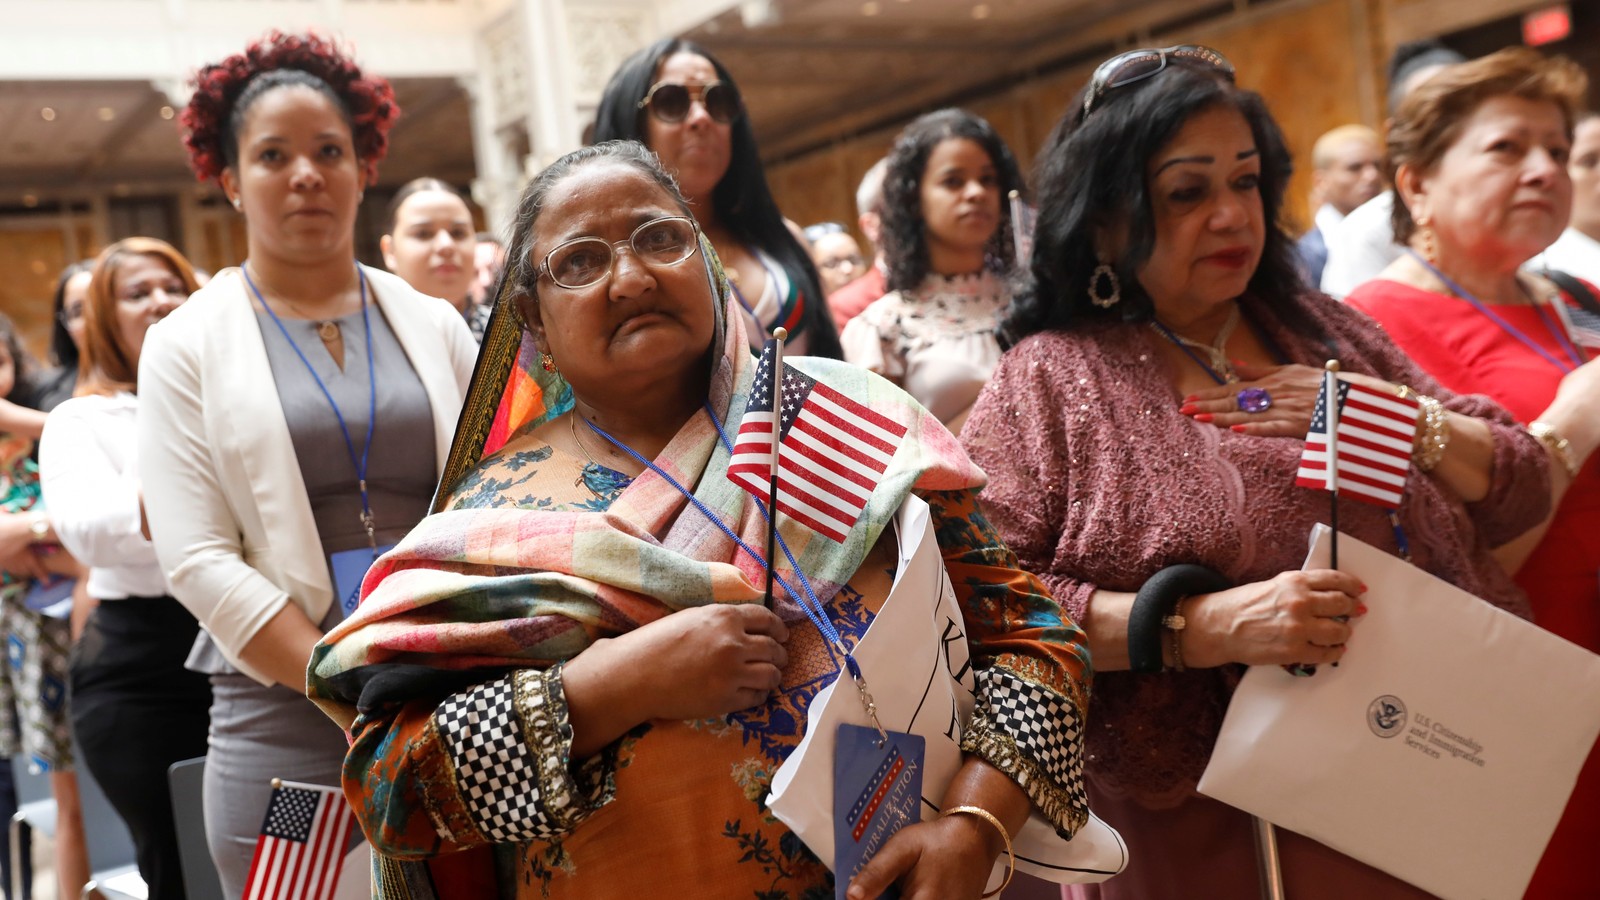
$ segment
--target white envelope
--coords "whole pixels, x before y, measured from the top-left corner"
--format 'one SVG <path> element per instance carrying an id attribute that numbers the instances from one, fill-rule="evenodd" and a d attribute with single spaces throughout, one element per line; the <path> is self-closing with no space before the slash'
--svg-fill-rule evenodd
<path id="1" fill-rule="evenodd" d="M 936 543 L 927 503 L 910 495 L 894 520 L 900 548 L 897 574 L 889 596 L 853 653 L 873 696 L 881 724 L 886 729 L 922 735 L 926 739 L 922 819 L 936 818 L 944 792 L 961 766 L 960 724 L 971 718 L 975 688 L 962 616 Z M 845 675 L 818 693 L 809 707 L 805 737 L 774 776 L 768 807 L 831 869 L 834 863 L 833 822 L 834 743 L 840 723 L 872 727 L 852 680 Z M 1063 840 L 1037 811 L 1012 840 L 1019 870 L 1056 883 L 1102 882 L 1127 865 L 1127 850 L 1118 833 L 1092 814 L 1070 842 Z M 1004 868 L 1003 857 L 990 884 L 995 887 Z"/>
<path id="2" fill-rule="evenodd" d="M 1574 786 L 1579 771 L 1600 730 L 1600 657 L 1495 607 L 1382 551 L 1340 534 L 1340 568 L 1365 582 L 1367 615 L 1358 620 L 1340 667 L 1322 666 L 1312 678 L 1295 678 L 1276 666 L 1251 667 L 1233 697 L 1199 792 L 1332 847 L 1447 900 L 1513 900 L 1521 898 Z M 1331 530 L 1317 526 L 1306 568 L 1327 568 Z"/>

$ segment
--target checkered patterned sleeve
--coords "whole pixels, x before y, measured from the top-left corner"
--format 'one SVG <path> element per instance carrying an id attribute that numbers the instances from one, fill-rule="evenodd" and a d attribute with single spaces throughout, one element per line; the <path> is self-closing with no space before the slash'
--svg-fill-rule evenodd
<path id="1" fill-rule="evenodd" d="M 1083 726 L 1092 672 L 1086 636 L 1066 615 L 1037 577 L 1020 569 L 1016 556 L 1004 543 L 978 506 L 976 490 L 922 493 L 932 510 L 935 534 L 965 619 L 979 689 L 973 719 L 962 740 L 963 748 L 1011 776 L 1063 836 L 1069 836 L 1087 820 L 1088 807 L 1082 778 Z"/>
<path id="2" fill-rule="evenodd" d="M 450 695 L 441 703 L 417 701 L 363 713 L 351 728 L 352 742 L 344 767 L 344 787 L 366 834 L 377 851 L 395 859 L 421 859 L 485 844 L 553 838 L 569 832 L 614 796 L 615 747 L 576 764 L 570 757 L 572 734 L 562 689 L 560 665 L 544 669 L 524 669 Z"/>
<path id="3" fill-rule="evenodd" d="M 522 670 L 453 695 L 440 704 L 432 719 L 452 769 L 454 786 L 474 831 L 491 843 L 549 840 L 571 832 L 590 814 L 613 799 L 615 754 L 604 752 L 575 765 L 571 757 L 572 731 L 561 687 L 561 666 L 540 670 Z"/>

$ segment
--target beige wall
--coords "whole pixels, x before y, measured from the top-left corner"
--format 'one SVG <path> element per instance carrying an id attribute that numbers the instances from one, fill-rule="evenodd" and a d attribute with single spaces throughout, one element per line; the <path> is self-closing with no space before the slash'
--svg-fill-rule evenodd
<path id="1" fill-rule="evenodd" d="M 1181 34 L 1157 35 L 1148 42 L 1156 47 L 1181 42 L 1204 43 L 1221 51 L 1237 66 L 1239 83 L 1264 94 L 1295 155 L 1296 170 L 1285 211 L 1288 225 L 1297 232 L 1308 220 L 1309 152 L 1318 134 L 1338 125 L 1354 122 L 1379 125 L 1378 83 L 1384 52 L 1381 28 L 1385 4 L 1395 0 L 1313 0 L 1269 8 L 1249 15 L 1195 26 Z M 853 193 L 864 172 L 891 147 L 898 126 L 848 140 L 768 168 L 773 191 L 784 214 L 802 226 L 827 219 L 855 223 Z M 1026 171 L 1046 137 L 1094 67 L 1096 61 L 1024 82 L 964 105 L 989 120 L 1010 145 Z"/>

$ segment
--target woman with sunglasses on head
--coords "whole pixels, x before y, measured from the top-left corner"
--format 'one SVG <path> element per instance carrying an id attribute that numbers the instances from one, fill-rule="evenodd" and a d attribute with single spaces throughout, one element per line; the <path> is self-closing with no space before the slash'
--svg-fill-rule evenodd
<path id="1" fill-rule="evenodd" d="M 1087 770 L 1092 806 L 1128 840 L 1130 868 L 1101 886 L 1071 888 L 1072 895 L 1103 900 L 1254 896 L 1259 889 L 1250 816 L 1195 792 L 1234 689 L 1247 665 L 1332 664 L 1361 639 L 1364 587 L 1353 575 L 1329 569 L 1301 570 L 1309 531 L 1327 514 L 1328 494 L 1294 484 L 1326 360 L 1337 357 L 1346 380 L 1389 395 L 1420 394 L 1419 436 L 1398 508 L 1342 502 L 1341 531 L 1400 555 L 1490 603 L 1526 617 L 1528 601 L 1489 552 L 1539 521 L 1549 506 L 1550 461 L 1538 443 L 1485 397 L 1453 395 L 1415 365 L 1367 319 L 1303 285 L 1291 238 L 1277 224 L 1291 157 L 1260 96 L 1235 86 L 1232 67 L 1214 50 L 1184 47 L 1124 53 L 1101 66 L 1046 142 L 1037 178 L 1040 214 L 1028 276 L 1003 326 L 1012 345 L 967 420 L 961 441 L 990 478 L 982 498 L 992 523 L 1088 633 L 1096 668 Z M 1297 900 L 1424 897 L 1417 889 L 1296 833 L 1278 830 L 1286 893 Z"/>
<path id="2" fill-rule="evenodd" d="M 166 773 L 170 764 L 204 754 L 211 691 L 204 676 L 184 669 L 199 629 L 193 617 L 178 603 L 145 530 L 141 500 L 144 473 L 134 441 L 142 400 L 139 365 L 149 347 L 149 330 L 182 305 L 198 286 L 191 265 L 174 247 L 153 238 L 128 238 L 105 249 L 96 263 L 88 290 L 80 374 L 75 396 L 52 411 L 39 446 L 40 482 L 44 504 L 61 545 L 88 569 L 85 589 L 91 605 L 72 650 L 69 679 L 71 727 L 85 765 L 133 836 L 139 870 L 153 897 L 184 897 L 184 885 Z"/>
<path id="3" fill-rule="evenodd" d="M 976 900 L 1005 845 L 1034 807 L 1066 837 L 1086 820 L 1074 767 L 1086 668 L 1081 635 L 995 538 L 974 502 L 980 476 L 944 428 L 900 390 L 854 365 L 786 355 L 785 363 L 908 429 L 897 454 L 842 543 L 820 535 L 785 514 L 777 521 L 821 607 L 808 614 L 783 589 L 763 605 L 764 519 L 752 496 L 728 479 L 732 442 L 758 377 L 737 302 L 670 177 L 637 142 L 608 142 L 570 153 L 535 179 L 520 201 L 503 306 L 495 312 L 440 494 L 440 508 L 377 568 L 358 612 L 327 635 L 312 662 L 310 694 L 352 734 L 344 787 L 381 860 L 379 897 L 401 884 L 431 888 L 408 897 L 834 897 L 833 874 L 763 803 L 775 772 L 803 737 L 810 700 L 837 676 L 822 617 L 854 642 L 887 597 L 897 542 L 887 520 L 901 504 L 926 502 L 969 636 L 979 688 L 961 770 L 944 798 L 945 816 L 900 830 L 849 887 L 850 900 L 877 898 L 893 882 L 907 900 Z M 778 575 L 792 585 L 800 575 L 780 564 Z"/>
<path id="4" fill-rule="evenodd" d="M 1013 253 L 1008 193 L 1023 189 L 1022 177 L 1008 147 L 985 120 L 963 110 L 947 109 L 919 117 L 901 133 L 889 155 L 883 190 L 881 242 L 888 271 L 889 292 L 848 323 L 841 337 L 848 359 L 898 383 L 956 432 L 1001 356 L 996 328 L 1012 297 L 1007 278 Z"/>
<path id="5" fill-rule="evenodd" d="M 195 299 L 151 331 L 141 360 L 139 442 L 149 520 L 157 554 L 178 598 L 206 627 L 190 666 L 210 676 L 214 694 L 204 790 L 207 839 L 227 896 L 241 896 L 274 778 L 337 785 L 345 738 L 304 697 L 306 666 L 315 641 L 350 610 L 365 568 L 425 514 L 472 367 L 476 348 L 460 313 L 389 274 L 356 263 L 353 227 L 364 189 L 373 181 L 397 112 L 388 82 L 365 74 L 339 46 L 323 38 L 273 33 L 234 56 L 201 69 L 183 119 L 191 163 L 201 178 L 215 179 L 245 220 L 249 258 L 238 268 L 221 271 Z"/>
<path id="6" fill-rule="evenodd" d="M 1450 389 L 1492 397 L 1512 411 L 1552 451 L 1555 510 L 1549 521 L 1500 553 L 1530 597 L 1535 623 L 1593 652 L 1600 652 L 1600 465 L 1588 460 L 1600 438 L 1600 407 L 1574 431 L 1551 424 L 1548 411 L 1571 403 L 1585 386 L 1593 390 L 1600 367 L 1600 336 L 1573 328 L 1576 301 L 1554 283 L 1522 268 L 1559 238 L 1568 222 L 1574 191 L 1567 163 L 1588 80 L 1577 63 L 1524 48 L 1511 48 L 1448 68 L 1411 92 L 1388 129 L 1388 165 L 1396 190 L 1394 234 L 1409 249 L 1379 276 L 1355 289 L 1346 301 L 1373 317 L 1401 347 Z M 1592 857 L 1600 836 L 1600 748 L 1594 748 L 1530 885 L 1527 897 L 1600 896 L 1600 869 Z M 1575 290 L 1596 290 L 1580 282 Z"/>
<path id="7" fill-rule="evenodd" d="M 748 319 L 748 333 L 753 347 L 759 349 L 775 327 L 786 327 L 792 352 L 839 359 L 842 353 L 817 272 L 796 229 L 781 216 L 768 186 L 750 122 L 730 73 L 701 46 L 682 39 L 668 37 L 634 54 L 613 74 L 600 100 L 594 131 L 594 141 L 637 140 L 650 148 L 681 187 L 695 218 L 725 264 L 736 298 Z"/>

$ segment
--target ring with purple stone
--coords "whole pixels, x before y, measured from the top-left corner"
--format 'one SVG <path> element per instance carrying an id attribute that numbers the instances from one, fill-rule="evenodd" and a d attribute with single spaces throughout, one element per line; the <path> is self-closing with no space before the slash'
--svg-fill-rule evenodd
<path id="1" fill-rule="evenodd" d="M 1253 387 L 1240 390 L 1236 396 L 1237 405 L 1242 412 L 1254 414 L 1264 412 L 1271 408 L 1273 403 L 1270 393 L 1264 388 Z"/>

